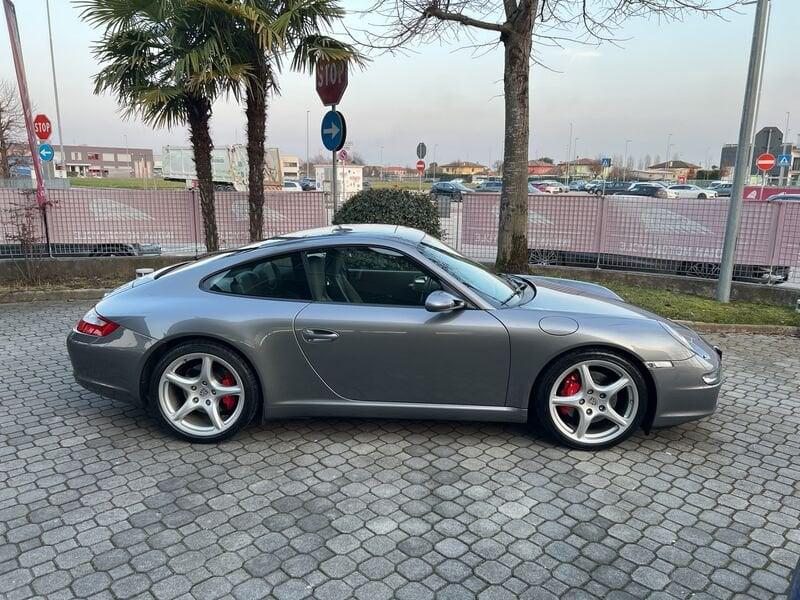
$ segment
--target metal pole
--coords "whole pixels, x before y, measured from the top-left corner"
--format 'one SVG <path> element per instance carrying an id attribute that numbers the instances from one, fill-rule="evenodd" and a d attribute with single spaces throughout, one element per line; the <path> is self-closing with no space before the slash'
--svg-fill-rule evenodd
<path id="1" fill-rule="evenodd" d="M 665 173 L 669 170 L 670 164 L 670 159 L 669 155 L 671 146 L 672 146 L 671 141 L 672 133 L 670 133 L 669 135 L 668 133 L 667 146 L 665 160 L 666 167 L 665 169 Z"/>
<path id="2" fill-rule="evenodd" d="M 64 150 L 63 139 L 61 115 L 56 74 L 56 70 L 54 58 L 53 41 L 51 24 L 50 7 L 49 0 L 46 0 L 46 10 L 48 27 L 49 45 L 54 94 L 58 132 L 59 145 L 61 157 L 62 169 L 66 178 L 66 158 Z"/>
<path id="3" fill-rule="evenodd" d="M 716 297 L 719 302 L 729 303 L 734 264 L 734 257 L 741 218 L 745 179 L 749 177 L 751 161 L 752 143 L 756 119 L 757 108 L 761 87 L 770 8 L 769 0 L 758 0 L 756 11 L 747 79 L 737 150 L 733 183 L 731 193 Z"/>
<path id="4" fill-rule="evenodd" d="M 570 122 L 570 129 L 568 145 L 567 163 L 566 168 L 565 184 L 568 185 L 570 177 L 570 162 L 572 154 L 573 129 L 573 122 Z"/>
<path id="5" fill-rule="evenodd" d="M 580 138 L 575 136 L 574 141 L 573 148 L 574 156 L 574 160 L 571 162 L 576 162 L 578 157 L 577 152 L 577 144 Z M 570 170 L 570 166 L 568 162 L 568 174 Z M 576 173 L 577 175 L 577 170 Z"/>
<path id="6" fill-rule="evenodd" d="M 332 177 L 331 188 L 333 200 L 333 206 L 334 216 L 336 213 L 338 208 L 337 195 L 337 152 L 332 150 Z M 335 104 L 330 108 L 335 112 L 336 110 L 336 105 Z"/>
<path id="7" fill-rule="evenodd" d="M 784 131 L 784 137 L 783 154 L 790 154 L 789 133 L 789 126 L 790 112 L 786 112 L 786 123 Z M 788 181 L 785 181 L 786 173 L 786 167 L 781 166 L 780 173 L 779 185 L 788 186 Z"/>
<path id="8" fill-rule="evenodd" d="M 310 110 L 307 110 L 306 137 L 306 178 L 309 179 L 309 159 L 310 155 L 309 146 L 309 126 Z"/>
<path id="9" fill-rule="evenodd" d="M 627 160 L 628 154 L 628 147 L 631 140 L 626 140 L 625 145 L 625 150 L 623 164 L 623 182 L 626 181 Z"/>
<path id="10" fill-rule="evenodd" d="M 380 146 L 380 180 L 383 181 L 384 177 L 384 171 L 383 154 L 384 146 Z"/>
<path id="11" fill-rule="evenodd" d="M 435 181 L 436 177 L 437 159 L 437 154 L 438 144 L 434 144 L 434 151 L 433 172 L 433 178 Z"/>

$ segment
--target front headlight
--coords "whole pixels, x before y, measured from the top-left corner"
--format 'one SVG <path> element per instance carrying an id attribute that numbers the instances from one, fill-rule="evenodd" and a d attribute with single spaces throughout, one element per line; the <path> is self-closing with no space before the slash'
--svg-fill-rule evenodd
<path id="1" fill-rule="evenodd" d="M 662 327 L 677 341 L 686 348 L 690 350 L 694 355 L 703 360 L 704 364 L 707 364 L 709 368 L 713 367 L 710 354 L 703 346 L 699 339 L 695 339 L 695 337 L 684 334 L 679 328 L 675 327 L 668 323 L 659 321 Z"/>

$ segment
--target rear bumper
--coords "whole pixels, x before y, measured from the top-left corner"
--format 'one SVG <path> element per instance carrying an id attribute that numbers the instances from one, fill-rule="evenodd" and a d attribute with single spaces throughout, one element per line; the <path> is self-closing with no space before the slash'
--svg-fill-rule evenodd
<path id="1" fill-rule="evenodd" d="M 86 389 L 103 396 L 127 402 L 142 404 L 140 392 L 140 379 L 145 357 L 155 340 L 127 329 L 121 328 L 104 338 L 100 338 L 79 333 L 73 330 L 67 337 L 67 348 L 76 382 Z"/>
<path id="2" fill-rule="evenodd" d="M 650 372 L 655 382 L 658 394 L 658 403 L 652 424 L 653 428 L 667 427 L 706 417 L 715 412 L 722 381 L 720 358 L 715 354 L 708 363 L 696 356 L 683 361 L 675 361 L 672 367 L 651 369 Z M 719 379 L 710 385 L 702 379 L 712 370 L 708 368 L 709 362 L 720 371 Z"/>

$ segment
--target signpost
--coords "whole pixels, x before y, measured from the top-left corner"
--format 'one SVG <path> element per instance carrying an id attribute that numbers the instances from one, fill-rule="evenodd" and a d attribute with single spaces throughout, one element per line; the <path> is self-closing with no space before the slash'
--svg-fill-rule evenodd
<path id="1" fill-rule="evenodd" d="M 38 148 L 38 154 L 42 161 L 49 162 L 53 160 L 54 154 L 54 150 L 52 146 L 48 143 L 41 143 Z"/>
<path id="2" fill-rule="evenodd" d="M 775 156 L 770 153 L 763 153 L 757 158 L 756 165 L 758 169 L 765 172 L 773 169 L 776 164 L 776 160 Z"/>
<path id="3" fill-rule="evenodd" d="M 424 142 L 420 142 L 417 146 L 416 151 L 417 158 L 421 160 L 425 158 L 427 152 L 427 148 Z"/>
<path id="4" fill-rule="evenodd" d="M 343 148 L 346 140 L 346 124 L 343 115 L 336 110 L 336 106 L 341 100 L 348 84 L 348 62 L 343 60 L 335 61 L 321 60 L 316 63 L 316 90 L 324 106 L 330 106 L 332 110 L 327 113 L 323 118 L 321 129 L 323 145 L 332 152 L 332 177 L 331 188 L 334 212 L 338 209 L 337 192 L 337 152 Z"/>
<path id="5" fill-rule="evenodd" d="M 421 159 L 417 161 L 416 166 L 416 170 L 418 171 L 419 181 L 418 189 L 421 191 L 421 179 L 426 167 L 425 162 Z"/>
<path id="6" fill-rule="evenodd" d="M 790 167 L 791 163 L 792 155 L 790 154 L 782 154 L 777 157 L 777 162 L 778 166 L 782 167 Z"/>
<path id="7" fill-rule="evenodd" d="M 348 153 L 346 149 L 342 148 L 339 152 L 338 156 L 342 163 L 344 164 L 348 158 Z"/>
<path id="8" fill-rule="evenodd" d="M 38 114 L 34 119 L 33 123 L 34 127 L 34 132 L 37 138 L 42 141 L 46 141 L 52 136 L 52 125 L 50 120 L 46 115 Z"/>
<path id="9" fill-rule="evenodd" d="M 612 165 L 612 159 L 609 157 L 603 157 L 605 158 L 601 158 L 601 167 L 606 168 L 610 168 Z"/>

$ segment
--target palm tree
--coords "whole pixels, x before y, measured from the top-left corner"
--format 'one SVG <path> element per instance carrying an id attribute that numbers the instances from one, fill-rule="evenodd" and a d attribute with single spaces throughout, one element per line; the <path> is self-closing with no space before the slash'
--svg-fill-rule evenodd
<path id="1" fill-rule="evenodd" d="M 247 124 L 247 148 L 249 168 L 249 233 L 252 242 L 263 238 L 264 168 L 267 105 L 269 93 L 279 93 L 277 76 L 288 58 L 292 71 L 312 71 L 318 60 L 345 60 L 362 66 L 365 60 L 353 47 L 326 35 L 322 31 L 329 29 L 343 17 L 344 13 L 335 0 L 282 1 L 278 0 L 196 0 L 203 6 L 216 11 L 227 19 L 224 26 L 220 20 L 214 30 L 221 35 L 219 43 L 225 47 L 233 63 L 244 66 L 234 74 L 241 76 L 225 84 L 229 88 L 240 87 L 244 89 Z"/>
<path id="2" fill-rule="evenodd" d="M 218 250 L 218 242 L 211 161 L 213 145 L 209 129 L 213 100 L 226 91 L 236 93 L 238 87 L 228 85 L 245 74 L 246 66 L 232 63 L 231 57 L 219 43 L 220 38 L 208 11 L 197 3 L 183 0 L 139 0 L 135 2 L 104 0 L 77 0 L 82 19 L 105 30 L 94 52 L 103 68 L 94 78 L 95 93 L 111 92 L 115 95 L 124 115 L 140 117 L 145 123 L 158 127 L 188 124 L 198 178 L 205 243 L 208 251 Z"/>

